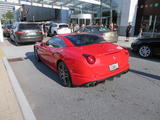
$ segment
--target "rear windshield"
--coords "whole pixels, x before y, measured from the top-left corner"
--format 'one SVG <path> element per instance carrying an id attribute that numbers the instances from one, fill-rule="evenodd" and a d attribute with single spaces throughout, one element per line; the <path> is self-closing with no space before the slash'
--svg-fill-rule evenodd
<path id="1" fill-rule="evenodd" d="M 7 30 L 8 29 L 11 29 L 12 25 L 6 25 Z"/>
<path id="2" fill-rule="evenodd" d="M 102 43 L 106 42 L 104 39 L 95 35 L 81 34 L 77 35 L 74 35 L 64 36 L 71 41 L 75 46 L 81 46 L 94 44 L 98 43 Z"/>
<path id="3" fill-rule="evenodd" d="M 20 30 L 33 30 L 40 29 L 39 25 L 35 24 L 20 24 L 19 27 Z"/>
<path id="4" fill-rule="evenodd" d="M 68 25 L 59 25 L 59 28 L 64 28 L 68 27 Z"/>

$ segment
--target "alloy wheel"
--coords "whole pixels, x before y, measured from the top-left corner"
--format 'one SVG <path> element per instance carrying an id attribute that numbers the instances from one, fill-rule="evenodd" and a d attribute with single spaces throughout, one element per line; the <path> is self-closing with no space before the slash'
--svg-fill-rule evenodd
<path id="1" fill-rule="evenodd" d="M 63 85 L 66 87 L 71 87 L 72 85 L 71 84 L 71 80 L 68 68 L 67 67 L 64 63 L 65 62 L 60 62 L 58 65 L 58 73 L 60 78 L 63 82 Z"/>
<path id="2" fill-rule="evenodd" d="M 145 58 L 150 56 L 151 54 L 151 50 L 149 46 L 144 45 L 142 46 L 141 46 L 139 50 L 139 54 L 141 57 L 145 57 Z"/>

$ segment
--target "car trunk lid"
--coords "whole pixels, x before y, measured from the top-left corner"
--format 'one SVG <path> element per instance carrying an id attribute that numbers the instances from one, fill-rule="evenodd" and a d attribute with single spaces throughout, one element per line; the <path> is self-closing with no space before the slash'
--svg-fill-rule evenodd
<path id="1" fill-rule="evenodd" d="M 120 52 L 120 49 L 117 49 L 118 46 L 114 44 L 108 43 L 98 43 L 100 44 L 95 44 L 83 46 L 81 46 L 82 52 L 86 54 L 90 54 L 96 56 L 106 55 L 115 53 Z"/>
<path id="2" fill-rule="evenodd" d="M 94 73 L 98 76 L 102 76 L 115 71 L 119 69 L 124 68 L 128 63 L 128 57 L 124 51 L 120 46 L 110 43 L 105 43 L 101 44 L 97 44 L 84 46 L 80 49 L 82 49 L 82 54 L 86 54 L 94 56 L 96 59 L 96 61 L 94 65 L 91 65 L 93 73 Z M 115 67 L 117 68 L 114 68 Z"/>

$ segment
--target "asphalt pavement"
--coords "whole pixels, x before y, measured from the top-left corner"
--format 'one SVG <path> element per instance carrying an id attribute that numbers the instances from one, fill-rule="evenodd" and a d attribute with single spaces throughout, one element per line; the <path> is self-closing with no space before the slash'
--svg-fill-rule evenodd
<path id="1" fill-rule="evenodd" d="M 37 119 L 38 120 L 159 120 L 160 118 L 160 67 L 160 59 L 156 57 L 148 59 L 143 59 L 139 57 L 134 53 L 130 53 L 131 57 L 130 58 L 131 69 L 128 73 L 123 75 L 119 78 L 116 78 L 112 81 L 107 81 L 103 84 L 100 84 L 94 87 L 85 87 L 67 88 L 62 86 L 60 81 L 58 75 L 41 62 L 37 62 L 34 57 L 33 52 L 33 45 L 21 46 L 17 46 L 12 45 L 8 46 L 2 46 L 6 54 L 9 58 L 15 57 L 19 59 L 10 59 L 10 63 L 15 74 L 34 113 Z M 125 46 L 125 42 L 122 40 L 123 45 Z"/>

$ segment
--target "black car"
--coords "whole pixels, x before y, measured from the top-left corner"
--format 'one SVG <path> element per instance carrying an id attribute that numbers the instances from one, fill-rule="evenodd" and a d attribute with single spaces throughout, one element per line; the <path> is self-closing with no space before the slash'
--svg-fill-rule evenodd
<path id="1" fill-rule="evenodd" d="M 10 31 L 12 27 L 12 24 L 7 24 L 3 26 L 3 33 L 4 37 L 10 37 Z"/>
<path id="2" fill-rule="evenodd" d="M 107 27 L 95 26 L 87 26 L 83 29 L 81 28 L 78 30 L 74 32 L 83 32 L 92 33 L 100 36 L 104 38 L 104 40 L 106 40 L 108 42 L 116 43 L 118 40 L 118 35 L 117 31 L 110 31 Z"/>
<path id="3" fill-rule="evenodd" d="M 133 41 L 131 45 L 132 49 L 133 50 L 139 53 L 140 56 L 146 58 L 152 56 L 153 54 L 156 55 L 160 55 L 160 38 L 140 38 L 138 39 L 134 41 Z"/>
<path id="4" fill-rule="evenodd" d="M 41 29 L 39 25 L 33 22 L 18 22 L 14 24 L 12 28 L 11 34 L 10 36 L 11 40 L 15 41 L 16 45 L 20 44 L 21 43 L 29 43 L 33 42 L 33 43 L 37 42 L 41 42 L 43 39 L 43 34 Z"/>

